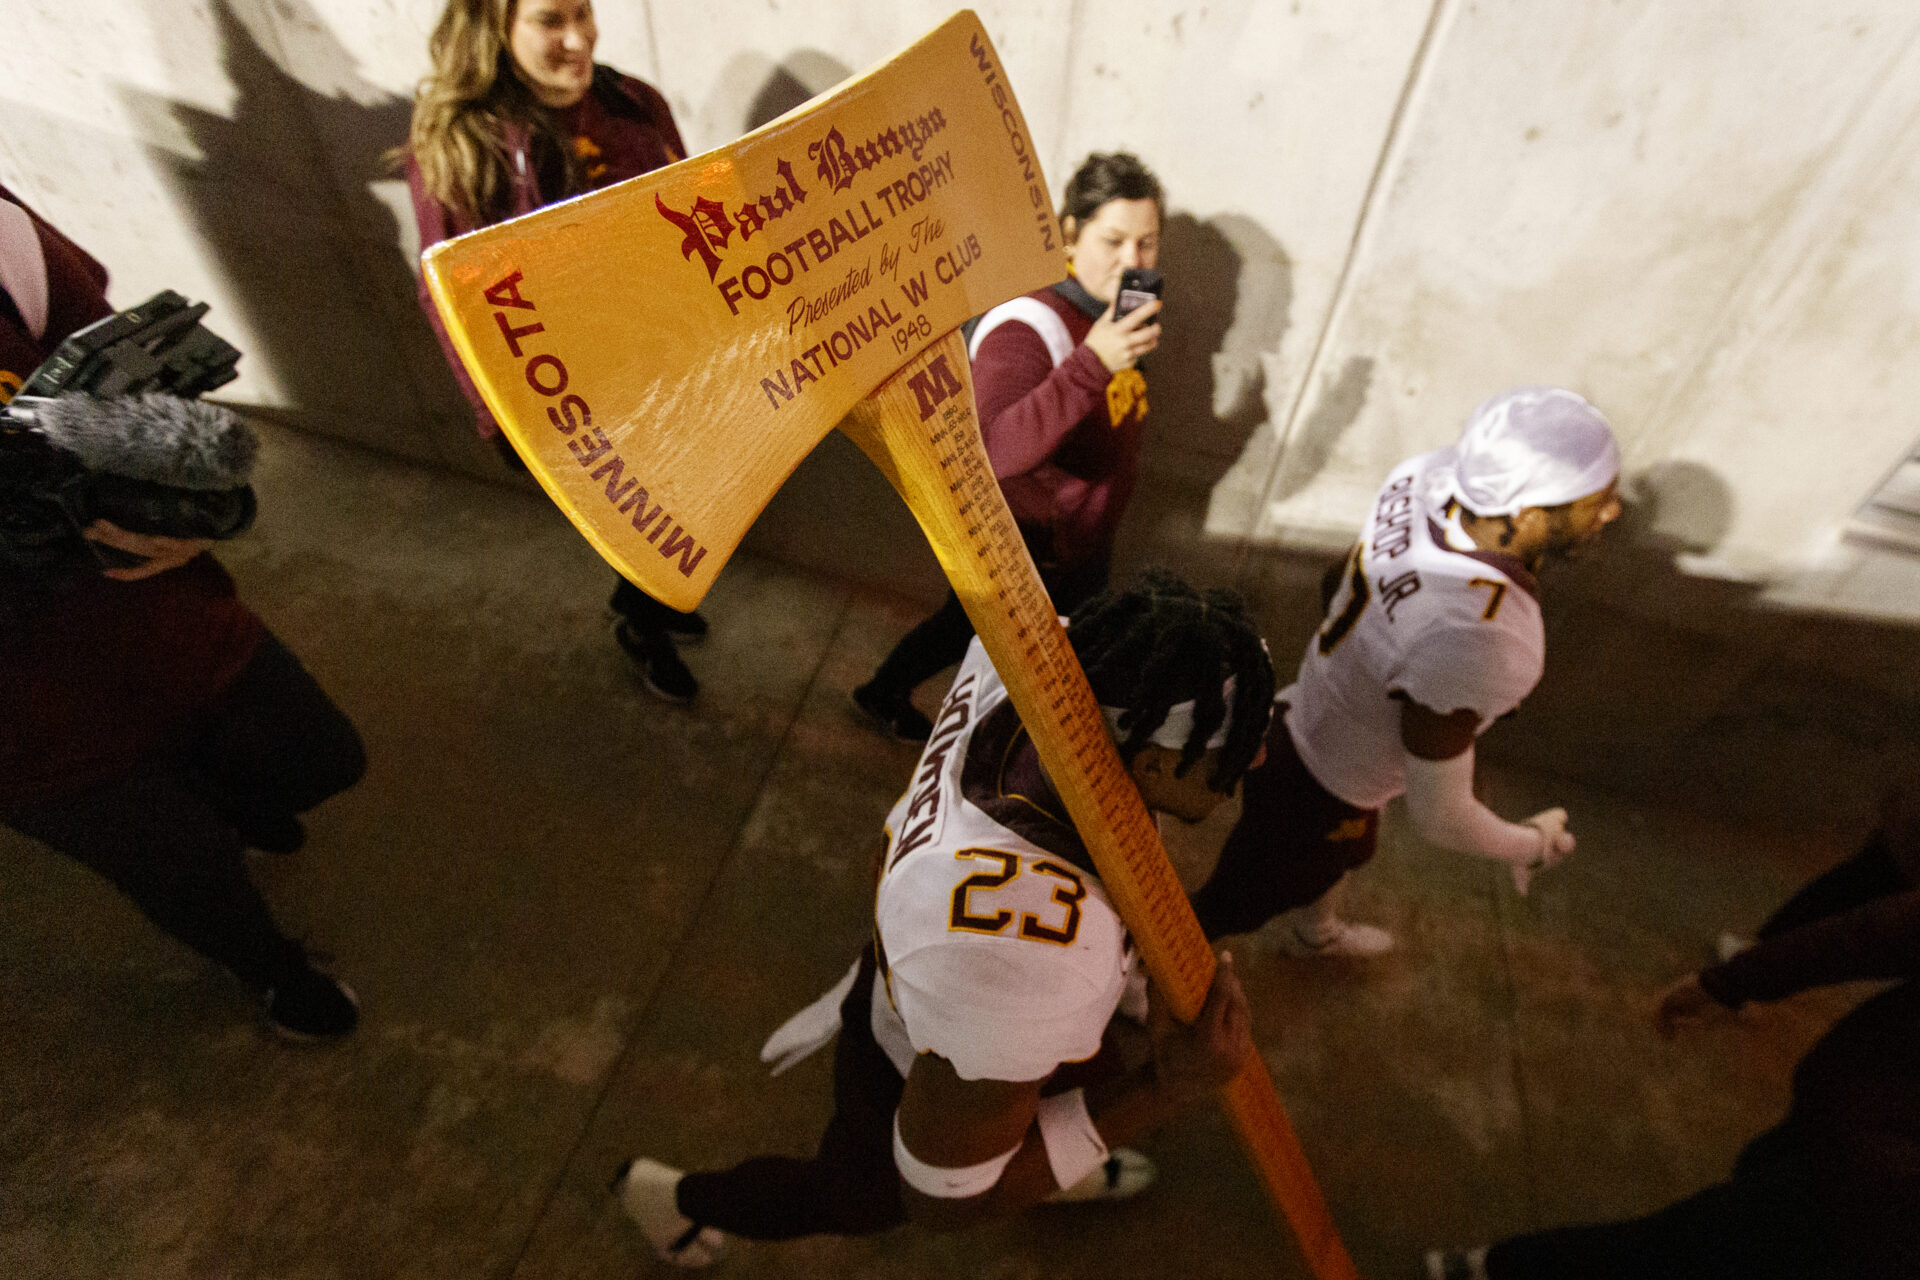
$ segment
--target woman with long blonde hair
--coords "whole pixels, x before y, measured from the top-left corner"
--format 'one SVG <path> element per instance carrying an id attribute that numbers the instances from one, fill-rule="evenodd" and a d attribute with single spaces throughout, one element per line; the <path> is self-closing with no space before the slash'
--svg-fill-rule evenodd
<path id="1" fill-rule="evenodd" d="M 682 160 L 686 150 L 664 97 L 649 84 L 592 61 L 597 35 L 591 0 L 449 0 L 430 39 L 431 72 L 418 88 L 404 162 L 423 247 Z M 696 639 L 707 629 L 703 618 L 670 610 L 621 580 L 610 603 L 620 617 L 614 637 L 635 662 L 649 691 L 668 701 L 688 702 L 699 687 L 674 648 L 673 634 Z M 479 435 L 493 439 L 510 465 L 522 466 L 456 356 L 422 281 L 419 297 L 458 381 L 474 408 Z"/>

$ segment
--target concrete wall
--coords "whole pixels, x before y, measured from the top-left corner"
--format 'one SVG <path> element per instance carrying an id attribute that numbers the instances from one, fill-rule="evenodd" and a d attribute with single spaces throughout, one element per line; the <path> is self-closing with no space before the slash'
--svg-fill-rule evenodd
<path id="1" fill-rule="evenodd" d="M 1163 559 L 1278 600 L 1350 536 L 1379 477 L 1400 456 L 1444 442 L 1483 395 L 1516 381 L 1560 381 L 1592 397 L 1618 424 L 1640 506 L 1605 558 L 1557 587 L 1657 674 L 1658 635 L 1706 637 L 1692 661 L 1722 672 L 1727 644 L 1755 663 L 1833 668 L 1840 634 L 1851 679 L 1904 698 L 1920 669 L 1907 624 L 1920 617 L 1920 569 L 1911 557 L 1842 540 L 1844 520 L 1919 436 L 1920 364 L 1911 358 L 1920 306 L 1920 11 L 1907 0 L 1576 0 L 1216 0 L 1208 5 L 989 0 L 981 5 L 1057 186 L 1088 149 L 1131 147 L 1163 175 L 1172 203 L 1163 261 L 1170 280 L 1168 339 L 1151 367 L 1155 428 L 1122 559 Z M 123 305 L 166 285 L 215 303 L 217 327 L 249 352 L 233 396 L 321 431 L 439 465 L 506 478 L 477 443 L 412 300 L 413 230 L 402 187 L 382 170 L 382 152 L 400 142 L 438 0 L 6 0 L 12 63 L 0 91 L 0 176 L 112 266 Z M 722 143 L 904 45 L 947 13 L 925 0 L 721 0 L 701 5 L 601 0 L 602 58 L 660 85 L 695 150 Z M 939 589 L 932 558 L 873 470 L 835 435 L 775 501 L 749 546 L 924 595 Z M 1696 726 L 1746 692 L 1735 686 L 1690 701 L 1681 719 Z"/>
<path id="2" fill-rule="evenodd" d="M 1630 0 L 1602 6 L 1441 5 L 1430 44 L 1412 66 L 1404 118 L 1385 150 L 1377 192 L 1358 226 L 1346 283 L 1325 320 L 1321 349 L 1278 422 L 1286 454 L 1262 494 L 1261 535 L 1279 537 L 1348 524 L 1361 494 L 1394 459 L 1443 440 L 1461 413 L 1488 389 L 1523 380 L 1559 381 L 1584 391 L 1614 417 L 1633 472 L 1683 471 L 1694 491 L 1668 504 L 1670 531 L 1691 545 L 1689 569 L 1756 583 L 1780 601 L 1911 618 L 1920 596 L 1859 588 L 1866 556 L 1837 542 L 1839 526 L 1915 439 L 1920 372 L 1909 358 L 1917 320 L 1914 137 L 1920 126 L 1920 11 L 1898 3 L 1668 5 Z"/>
<path id="3" fill-rule="evenodd" d="M 477 454 L 458 433 L 457 395 L 412 301 L 412 222 L 402 185 L 382 179 L 381 152 L 404 138 L 409 109 L 399 90 L 416 71 L 430 16 L 422 6 L 292 4 L 106 0 L 69 3 L 8 0 L 8 47 L 38 54 L 13 60 L 0 92 L 0 178 L 110 267 L 114 302 L 127 306 L 166 286 L 213 304 L 212 325 L 247 353 L 233 399 L 286 413 L 318 430 L 422 459 L 456 464 Z M 405 49 L 405 56 L 384 63 L 364 55 L 371 48 Z"/>

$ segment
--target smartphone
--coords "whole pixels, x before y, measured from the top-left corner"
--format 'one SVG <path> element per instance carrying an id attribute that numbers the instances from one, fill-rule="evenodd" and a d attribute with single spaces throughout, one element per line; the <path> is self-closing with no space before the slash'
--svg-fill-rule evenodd
<path id="1" fill-rule="evenodd" d="M 1142 268 L 1127 268 L 1121 274 L 1114 312 L 1116 320 L 1122 318 L 1149 301 L 1162 297 L 1163 278 L 1157 270 Z"/>

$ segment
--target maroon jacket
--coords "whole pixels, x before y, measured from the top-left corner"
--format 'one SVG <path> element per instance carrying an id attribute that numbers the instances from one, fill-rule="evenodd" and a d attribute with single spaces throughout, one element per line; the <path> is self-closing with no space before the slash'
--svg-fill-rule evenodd
<path id="1" fill-rule="evenodd" d="M 11 297 L 0 287 L 0 403 L 10 399 L 24 381 L 71 332 L 113 313 L 105 298 L 108 276 L 105 268 L 26 206 L 25 202 L 0 185 L 0 198 L 26 209 L 38 233 L 47 271 L 48 316 L 45 334 L 35 337 L 27 328 Z"/>
<path id="2" fill-rule="evenodd" d="M 189 731 L 193 718 L 232 682 L 252 655 L 265 631 L 260 619 L 238 601 L 231 578 L 210 554 L 182 567 L 132 583 L 92 576 L 50 591 L 0 572 L 0 809 L 72 795 L 124 774 Z M 40 339 L 28 332 L 11 298 L 0 289 L 0 398 L 7 398 L 69 333 L 113 312 L 105 297 L 107 273 L 101 265 L 35 214 L 48 272 L 48 325 Z M 2 187 L 0 198 L 25 205 Z"/>
<path id="3" fill-rule="evenodd" d="M 575 149 L 582 157 L 590 189 L 598 189 L 685 158 L 685 147 L 664 97 L 646 83 L 603 66 L 596 66 L 589 101 L 565 116 L 587 118 L 588 134 L 575 137 Z M 513 124 L 502 137 L 511 183 L 492 209 L 476 221 L 437 200 L 425 190 L 418 166 L 410 157 L 405 167 L 422 249 L 484 226 L 522 216 L 566 196 L 549 173 L 545 190 L 529 127 Z M 422 277 L 417 295 L 461 389 L 475 409 L 477 431 L 483 438 L 497 435 L 499 429 L 453 348 Z"/>
<path id="4" fill-rule="evenodd" d="M 1110 557 L 1118 526 L 1135 484 L 1148 407 L 1143 376 L 1135 369 L 1112 375 L 1083 340 L 1106 307 L 1072 279 L 1028 295 L 1060 316 L 1075 347 L 1056 369 L 1040 336 L 1025 323 L 1009 322 L 994 328 L 981 342 L 971 365 L 983 437 L 996 477 L 1037 563 L 1068 568 L 1104 562 Z"/>

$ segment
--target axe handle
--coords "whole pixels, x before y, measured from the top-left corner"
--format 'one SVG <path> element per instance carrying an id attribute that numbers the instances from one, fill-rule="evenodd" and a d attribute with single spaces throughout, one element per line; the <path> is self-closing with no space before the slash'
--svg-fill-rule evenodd
<path id="1" fill-rule="evenodd" d="M 1110 741 L 1104 719 L 1005 503 L 982 445 L 964 342 L 956 330 L 930 346 L 869 395 L 839 426 L 884 472 L 917 518 L 983 643 L 1100 873 L 1101 879 L 1173 1014 L 1190 1022 L 1203 1006 L 1216 962 L 1150 818 Z M 1257 1049 L 1221 1094 L 1268 1194 L 1284 1213 L 1317 1280 L 1358 1280 Z"/>

